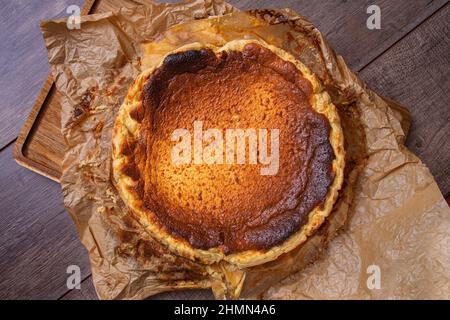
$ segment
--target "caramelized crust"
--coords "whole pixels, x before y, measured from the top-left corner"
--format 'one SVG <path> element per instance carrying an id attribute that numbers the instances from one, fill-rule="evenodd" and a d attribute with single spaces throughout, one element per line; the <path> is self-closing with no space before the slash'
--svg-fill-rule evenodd
<path id="1" fill-rule="evenodd" d="M 208 48 L 186 50 L 168 55 L 160 66 L 141 80 L 139 102 L 129 112 L 128 116 L 135 124 L 131 132 L 115 149 L 116 153 L 128 159 L 119 166 L 119 176 L 130 178 L 124 203 L 133 202 L 133 207 L 148 215 L 147 219 L 174 238 L 187 243 L 194 249 L 206 250 L 213 249 L 226 254 L 253 251 L 265 252 L 280 245 L 311 222 L 311 211 L 323 209 L 336 175 L 336 151 L 331 142 L 331 126 L 326 114 L 318 112 L 311 106 L 317 102 L 317 85 L 295 65 L 256 43 L 247 43 L 240 51 L 229 50 L 216 53 Z M 270 135 L 271 129 L 279 129 L 279 169 L 275 175 L 260 175 L 261 164 L 174 164 L 171 158 L 172 149 L 177 142 L 171 140 L 174 130 L 182 128 L 194 133 L 194 121 L 203 121 L 203 132 L 211 128 L 221 129 L 225 138 L 225 129 L 266 128 Z M 323 219 L 312 222 L 320 225 Z M 250 159 L 246 147 L 246 160 Z"/>

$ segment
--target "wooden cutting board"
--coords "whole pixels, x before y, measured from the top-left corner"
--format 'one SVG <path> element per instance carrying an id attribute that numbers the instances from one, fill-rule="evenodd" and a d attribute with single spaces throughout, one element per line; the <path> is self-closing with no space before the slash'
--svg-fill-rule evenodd
<path id="1" fill-rule="evenodd" d="M 61 166 L 65 149 L 65 145 L 64 138 L 60 130 L 60 124 L 61 96 L 54 86 L 53 76 L 49 75 L 42 88 L 36 100 L 32 110 L 18 136 L 13 153 L 15 160 L 21 165 L 53 180 L 59 182 L 61 174 Z M 120 0 L 87 0 L 84 5 L 81 11 L 82 15 L 93 13 L 109 12 L 119 7 Z"/>

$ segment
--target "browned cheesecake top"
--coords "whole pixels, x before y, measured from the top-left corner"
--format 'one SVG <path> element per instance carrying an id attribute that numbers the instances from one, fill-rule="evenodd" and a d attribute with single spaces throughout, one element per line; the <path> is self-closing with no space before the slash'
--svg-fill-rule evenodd
<path id="1" fill-rule="evenodd" d="M 324 202 L 335 175 L 331 166 L 335 156 L 329 140 L 330 124 L 325 116 L 313 110 L 310 101 L 312 90 L 311 84 L 291 62 L 285 61 L 269 50 L 257 44 L 247 44 L 242 51 L 221 52 L 217 55 L 209 49 L 189 50 L 167 56 L 162 65 L 153 72 L 146 81 L 142 95 L 143 104 L 129 115 L 140 124 L 139 138 L 124 145 L 121 151 L 133 160 L 121 169 L 137 183 L 131 192 L 142 201 L 142 208 L 153 213 L 159 225 L 175 237 L 185 239 L 193 248 L 204 249 L 220 247 L 225 254 L 253 249 L 264 250 L 280 244 L 307 223 L 310 211 Z M 239 163 L 236 156 L 233 161 L 227 158 L 227 148 L 233 148 L 235 155 L 239 152 L 237 144 L 229 145 L 225 139 L 227 129 L 242 129 L 244 133 L 257 132 L 257 162 L 251 159 L 250 138 L 245 139 L 245 163 Z M 191 133 L 191 163 L 173 163 L 173 149 L 181 141 L 173 135 L 179 128 Z M 278 166 L 268 174 L 260 174 L 269 165 L 258 161 L 262 146 L 266 145 L 268 155 L 276 151 L 271 142 L 278 129 Z M 216 163 L 205 163 L 203 155 L 212 142 L 224 144 L 223 155 L 216 157 Z M 222 132 L 223 141 L 204 138 L 209 128 Z M 264 136 L 260 129 L 266 130 L 266 143 L 261 143 L 260 138 Z"/>

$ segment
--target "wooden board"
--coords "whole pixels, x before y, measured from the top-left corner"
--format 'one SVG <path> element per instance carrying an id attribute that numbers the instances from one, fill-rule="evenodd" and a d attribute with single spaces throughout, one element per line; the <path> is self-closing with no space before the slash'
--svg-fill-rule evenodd
<path id="1" fill-rule="evenodd" d="M 366 8 L 373 2 L 369 0 L 344 2 L 335 0 L 315 1 L 295 1 L 291 0 L 274 2 L 265 0 L 261 1 L 249 0 L 231 0 L 230 3 L 242 9 L 269 7 L 289 7 L 301 13 L 317 25 L 335 47 L 338 53 L 342 54 L 353 68 L 358 71 L 383 52 L 408 32 L 445 4 L 448 0 L 439 0 L 433 1 L 421 0 L 415 1 L 413 6 L 408 0 L 391 1 L 389 0 L 377 1 L 384 14 L 382 31 L 375 31 L 365 28 Z M 53 180 L 58 181 L 61 173 L 61 165 L 65 147 L 64 140 L 60 131 L 60 95 L 55 89 L 50 75 L 44 85 L 18 137 L 14 151 L 14 157 L 18 163 Z M 118 0 L 88 0 L 82 10 L 83 14 L 109 11 L 117 7 Z"/>

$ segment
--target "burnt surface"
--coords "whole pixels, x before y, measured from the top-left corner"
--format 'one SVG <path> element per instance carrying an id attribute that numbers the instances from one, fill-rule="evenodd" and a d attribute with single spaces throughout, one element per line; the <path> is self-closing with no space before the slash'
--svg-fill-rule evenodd
<path id="1" fill-rule="evenodd" d="M 192 50 L 167 56 L 161 67 L 150 76 L 144 88 L 140 121 L 142 125 L 139 139 L 134 143 L 129 142 L 126 151 L 135 155 L 124 171 L 139 182 L 138 187 L 131 191 L 142 201 L 144 209 L 154 213 L 160 225 L 175 236 L 186 240 L 195 248 L 207 249 L 213 247 L 220 247 L 227 253 L 256 249 L 264 250 L 280 244 L 307 222 L 308 214 L 313 208 L 322 204 L 334 177 L 331 166 L 335 156 L 329 141 L 330 126 L 326 117 L 313 111 L 309 102 L 312 91 L 310 84 L 292 63 L 284 61 L 269 50 L 254 44 L 246 46 L 242 52 L 229 52 L 217 56 L 210 50 Z M 185 128 L 192 132 L 194 121 L 203 121 L 203 130 L 210 128 L 253 128 L 280 129 L 279 172 L 272 176 L 260 176 L 261 165 L 239 164 L 196 164 L 176 165 L 171 162 L 171 150 L 175 143 L 171 141 L 171 133 L 178 128 Z"/>
<path id="2" fill-rule="evenodd" d="M 210 50 L 202 49 L 204 50 L 190 50 L 178 53 L 172 54 L 166 57 L 161 68 L 157 69 L 155 73 L 149 79 L 144 88 L 144 105 L 159 106 L 161 93 L 165 91 L 167 86 L 167 82 L 172 78 L 177 75 L 185 73 L 194 73 L 209 66 L 216 61 L 214 53 Z"/>
<path id="3" fill-rule="evenodd" d="M 71 116 L 65 125 L 66 128 L 72 128 L 79 124 L 88 117 L 91 106 L 96 96 L 97 88 L 94 87 L 88 90 L 82 95 L 80 103 L 74 106 Z"/>

